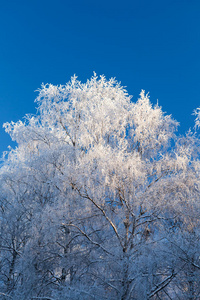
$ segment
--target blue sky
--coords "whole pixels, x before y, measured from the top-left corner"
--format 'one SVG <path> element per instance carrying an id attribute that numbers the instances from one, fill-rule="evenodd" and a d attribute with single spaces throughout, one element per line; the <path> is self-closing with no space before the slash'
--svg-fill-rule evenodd
<path id="1" fill-rule="evenodd" d="M 124 85 L 136 101 L 142 88 L 150 93 L 151 101 L 157 104 L 157 99 L 165 112 L 172 114 L 175 119 L 180 122 L 180 134 L 194 126 L 194 118 L 191 114 L 196 107 L 200 106 L 200 95 L 199 91 L 200 75 L 200 0 L 161 0 L 157 1 L 140 0 L 124 1 L 102 0 L 58 0 L 54 1 L 38 0 L 21 1 L 11 0 L 0 0 L 0 133 L 0 152 L 7 150 L 7 145 L 13 145 L 10 138 L 4 131 L 2 124 L 7 121 L 16 121 L 23 118 L 26 113 L 36 113 L 34 100 L 38 94 L 34 91 L 40 87 L 41 83 L 65 84 L 74 73 L 83 82 L 92 76 L 94 70 L 98 75 L 103 74 L 108 78 L 114 77 Z"/>

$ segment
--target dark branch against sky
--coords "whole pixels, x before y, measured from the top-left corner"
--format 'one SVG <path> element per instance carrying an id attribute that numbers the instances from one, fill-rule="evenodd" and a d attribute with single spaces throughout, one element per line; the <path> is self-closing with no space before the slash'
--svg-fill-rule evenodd
<path id="1" fill-rule="evenodd" d="M 157 98 L 163 110 L 172 115 L 180 124 L 180 134 L 194 126 L 194 118 L 191 114 L 200 103 L 199 89 L 200 73 L 200 2 L 196 0 L 140 1 L 104 1 L 66 1 L 62 0 L 52 1 L 41 0 L 27 1 L 1 0 L 0 5 L 0 98 L 0 136 L 1 140 L 0 147 L 1 152 L 7 150 L 7 145 L 13 145 L 2 127 L 4 122 L 17 121 L 28 113 L 36 113 L 34 100 L 38 94 L 34 91 L 41 87 L 41 83 L 64 84 L 69 81 L 72 75 L 76 74 L 81 81 L 85 81 L 92 76 L 94 71 L 99 75 L 104 74 L 107 78 L 114 77 L 124 85 L 136 101 L 142 88 L 150 93 L 151 101 L 157 104 Z"/>

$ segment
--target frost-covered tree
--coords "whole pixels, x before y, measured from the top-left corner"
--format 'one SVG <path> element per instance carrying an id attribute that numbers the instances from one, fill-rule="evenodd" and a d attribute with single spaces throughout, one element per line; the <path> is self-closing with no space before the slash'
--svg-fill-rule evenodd
<path id="1" fill-rule="evenodd" d="M 2 295 L 16 299 L 186 299 L 199 299 L 199 211 L 199 169 L 198 150 L 199 142 L 195 133 L 189 132 L 183 137 L 176 136 L 177 122 L 163 113 L 161 107 L 152 105 L 148 94 L 142 91 L 138 100 L 134 102 L 123 87 L 113 79 L 107 81 L 103 75 L 99 79 L 95 73 L 92 78 L 83 84 L 74 77 L 64 86 L 43 85 L 36 100 L 38 107 L 38 112 L 35 116 L 27 115 L 24 122 L 6 123 L 4 128 L 18 144 L 17 148 L 8 152 L 1 168 L 0 180 L 1 188 L 1 201 L 0 280 Z"/>

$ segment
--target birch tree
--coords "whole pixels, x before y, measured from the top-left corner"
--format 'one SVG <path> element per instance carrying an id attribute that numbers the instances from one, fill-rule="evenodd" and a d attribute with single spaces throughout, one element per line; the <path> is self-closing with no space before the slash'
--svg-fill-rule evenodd
<path id="1" fill-rule="evenodd" d="M 123 87 L 113 78 L 107 81 L 104 76 L 97 77 L 95 73 L 92 78 L 85 83 L 81 83 L 75 76 L 64 86 L 43 85 L 36 100 L 38 107 L 36 115 L 27 115 L 24 121 L 5 123 L 4 128 L 18 144 L 16 149 L 9 152 L 1 169 L 1 180 L 5 195 L 1 198 L 2 206 L 1 223 L 6 221 L 4 210 L 5 203 L 11 203 L 12 221 L 14 222 L 15 203 L 22 202 L 24 212 L 22 221 L 26 238 L 20 247 L 19 263 L 13 265 L 12 275 L 23 279 L 15 280 L 15 284 L 11 290 L 1 281 L 5 292 L 12 296 L 24 298 L 50 297 L 56 299 L 174 299 L 187 294 L 188 299 L 197 299 L 199 294 L 198 285 L 199 264 L 197 251 L 198 247 L 199 181 L 198 138 L 191 131 L 183 137 L 176 136 L 178 124 L 171 116 L 164 114 L 160 106 L 151 104 L 149 96 L 142 90 L 138 100 L 134 102 Z M 190 248 L 189 236 L 194 236 L 193 242 L 196 246 Z M 6 252 L 2 243 L 2 260 L 6 258 Z M 5 264 L 8 275 L 12 262 Z M 23 240 L 18 232 L 17 238 Z"/>

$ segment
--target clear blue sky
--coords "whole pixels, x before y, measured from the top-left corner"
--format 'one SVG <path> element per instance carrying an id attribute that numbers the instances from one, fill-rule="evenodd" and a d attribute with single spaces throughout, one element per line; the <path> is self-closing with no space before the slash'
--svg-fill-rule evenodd
<path id="1" fill-rule="evenodd" d="M 136 101 L 141 89 L 145 89 L 150 95 L 152 102 L 156 104 L 157 98 L 164 111 L 171 115 L 181 123 L 180 132 L 182 133 L 194 125 L 192 113 L 194 109 L 200 105 L 200 0 L 161 0 L 157 1 L 139 0 L 122 1 L 112 0 L 38 0 L 0 0 L 0 141 L 0 153 L 7 149 L 7 145 L 13 145 L 9 137 L 2 128 L 2 124 L 7 121 L 16 121 L 23 118 L 26 113 L 36 113 L 34 100 L 37 94 L 35 90 L 39 88 L 42 83 L 63 84 L 70 80 L 71 75 L 76 74 L 82 82 L 91 77 L 94 70 L 98 75 L 103 74 L 108 78 L 112 76 L 125 85 Z"/>

